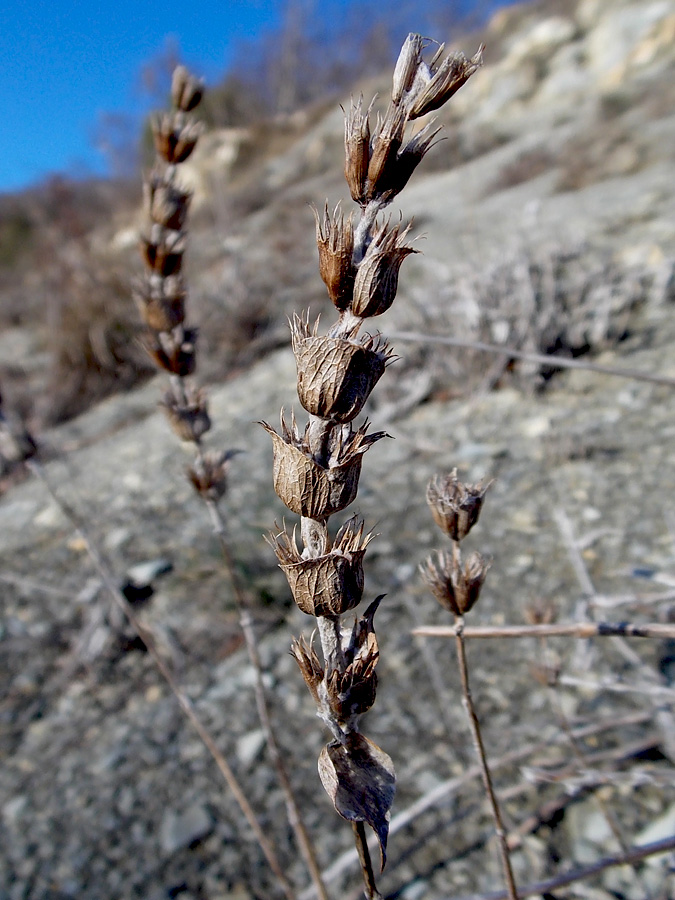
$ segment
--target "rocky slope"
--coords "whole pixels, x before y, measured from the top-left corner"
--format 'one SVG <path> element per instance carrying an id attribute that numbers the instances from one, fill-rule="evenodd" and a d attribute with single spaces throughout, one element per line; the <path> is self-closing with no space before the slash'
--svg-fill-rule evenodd
<path id="1" fill-rule="evenodd" d="M 461 780 L 473 761 L 449 645 L 411 636 L 415 624 L 445 621 L 417 577 L 416 566 L 438 542 L 423 497 L 429 476 L 456 465 L 464 478 L 495 477 L 473 545 L 494 560 L 474 622 L 522 623 L 528 603 L 553 600 L 560 620 L 672 621 L 674 387 L 583 370 L 555 375 L 541 391 L 542 372 L 466 350 L 456 353 L 398 340 L 399 363 L 388 370 L 369 413 L 395 440 L 379 442 L 364 464 L 357 510 L 380 532 L 366 559 L 366 596 L 387 592 L 380 616 L 381 684 L 367 730 L 394 758 L 400 779 L 394 816 L 427 797 L 425 810 L 393 830 L 382 891 L 389 896 L 445 898 L 498 889 L 502 883 L 477 780 Z M 674 377 L 675 145 L 675 2 L 671 0 L 580 0 L 505 10 L 488 28 L 486 65 L 450 104 L 446 142 L 435 148 L 403 196 L 405 217 L 414 216 L 424 254 L 405 264 L 397 303 L 380 323 L 384 333 L 413 328 L 578 355 L 590 348 L 594 363 Z M 262 858 L 211 762 L 151 664 L 111 623 L 108 602 L 76 532 L 37 480 L 24 480 L 0 497 L 1 678 L 0 899 L 242 898 L 274 895 Z M 270 443 L 255 421 L 271 420 L 295 398 L 294 367 L 282 319 L 291 309 L 325 308 L 314 259 L 313 219 L 306 205 L 347 196 L 341 180 L 341 113 L 333 108 L 249 164 L 232 152 L 230 207 L 208 212 L 215 177 L 198 168 L 193 264 L 199 314 L 209 321 L 209 297 L 235 317 L 264 298 L 267 326 L 246 367 L 210 391 L 216 440 L 246 452 L 236 457 L 226 507 L 231 540 L 255 605 L 267 680 L 292 776 L 327 870 L 351 844 L 315 777 L 315 759 L 324 738 L 287 647 L 306 624 L 260 535 L 285 513 L 272 491 Z M 557 640 L 553 646 L 505 640 L 470 646 L 475 698 L 493 760 L 522 748 L 523 756 L 496 768 L 497 787 L 505 799 L 517 880 L 523 885 L 635 845 L 674 834 L 672 645 L 659 641 L 603 640 L 592 643 Z M 184 479 L 185 458 L 156 408 L 161 379 L 111 399 L 42 436 L 47 478 L 84 519 L 120 581 L 133 566 L 158 559 L 172 564 L 141 614 L 239 775 L 294 879 L 305 884 L 255 716 L 250 672 L 210 524 Z M 675 896 L 667 855 L 638 866 L 612 869 L 564 889 L 565 897 L 632 898 Z M 555 690 L 540 685 L 531 666 L 553 653 L 562 676 Z M 332 896 L 357 889 L 358 873 L 353 863 L 330 882 Z"/>

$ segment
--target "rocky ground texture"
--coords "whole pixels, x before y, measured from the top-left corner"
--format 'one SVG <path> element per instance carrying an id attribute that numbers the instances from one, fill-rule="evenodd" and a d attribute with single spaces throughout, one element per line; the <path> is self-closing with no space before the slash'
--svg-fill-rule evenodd
<path id="1" fill-rule="evenodd" d="M 421 583 L 416 567 L 441 541 L 425 505 L 425 485 L 434 473 L 456 467 L 463 479 L 494 478 L 479 524 L 467 542 L 493 560 L 472 624 L 520 624 L 535 601 L 553 603 L 559 621 L 672 622 L 675 593 L 675 391 L 673 386 L 585 370 L 551 374 L 532 364 L 393 338 L 399 357 L 374 392 L 369 417 L 392 435 L 365 458 L 357 510 L 379 534 L 366 555 L 366 598 L 387 593 L 378 615 L 381 682 L 366 732 L 394 758 L 399 780 L 382 895 L 407 898 L 454 898 L 501 889 L 501 873 L 461 704 L 452 643 L 412 636 L 415 625 L 448 621 Z M 446 135 L 405 193 L 404 217 L 414 216 L 424 254 L 405 264 L 397 303 L 380 323 L 384 333 L 414 331 L 503 342 L 675 379 L 675 92 L 675 2 L 671 0 L 580 0 L 504 11 L 490 25 L 485 66 L 451 103 Z M 0 756 L 0 900 L 111 900 L 115 898 L 231 900 L 278 895 L 258 848 L 213 764 L 150 660 L 117 623 L 78 533 L 36 478 L 17 480 L 0 498 Z M 511 838 L 516 880 L 524 885 L 675 833 L 675 645 L 668 641 L 600 638 L 594 642 L 502 640 L 469 644 L 473 691 Z M 40 436 L 45 473 L 55 490 L 76 510 L 120 581 L 148 562 L 167 569 L 140 615 L 241 780 L 296 885 L 307 885 L 254 710 L 253 681 L 228 584 L 207 516 L 183 475 L 187 459 L 156 406 L 163 384 L 156 379 Z M 275 724 L 333 896 L 357 896 L 359 879 L 349 828 L 336 817 L 316 775 L 316 757 L 326 738 L 287 647 L 309 622 L 290 602 L 287 584 L 262 536 L 286 511 L 272 491 L 270 442 L 256 421 L 272 421 L 295 397 L 295 366 L 281 321 L 258 358 L 210 391 L 215 441 L 238 449 L 224 506 L 232 546 L 254 607 Z M 250 268 L 273 267 L 279 309 L 323 308 L 307 203 L 340 198 L 341 114 L 332 110 L 261 168 L 274 201 L 240 217 L 227 235 L 193 236 L 204 295 L 225 293 L 237 258 Z M 598 900 L 675 897 L 672 854 L 606 870 L 551 895 Z M 282 279 L 279 217 L 300 246 L 294 271 Z M 560 669 L 558 683 L 548 687 L 537 678 L 542 659 Z"/>

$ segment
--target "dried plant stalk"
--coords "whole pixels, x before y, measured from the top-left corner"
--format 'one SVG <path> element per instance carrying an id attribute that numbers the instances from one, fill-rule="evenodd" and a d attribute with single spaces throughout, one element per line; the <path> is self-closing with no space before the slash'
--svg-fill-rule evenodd
<path id="1" fill-rule="evenodd" d="M 352 517 L 331 540 L 327 520 L 352 503 L 357 495 L 363 454 L 386 433 L 368 434 L 368 423 L 353 425 L 393 355 L 387 343 L 378 335 L 358 335 L 364 320 L 386 313 L 396 297 L 400 266 L 415 249 L 406 242 L 410 227 L 377 218 L 401 191 L 438 133 L 430 124 L 406 139 L 407 124 L 431 110 L 439 108 L 481 64 L 482 47 L 470 61 L 460 52 L 443 57 L 443 46 L 428 64 L 422 56 L 430 41 L 412 33 L 405 41 L 395 68 L 391 98 L 386 111 L 371 130 L 372 103 L 365 112 L 362 97 L 345 112 L 345 174 L 351 196 L 361 209 L 356 224 L 338 208 L 315 213 L 320 274 L 339 317 L 324 336 L 308 318 L 295 316 L 290 326 L 296 363 L 298 397 L 309 418 L 304 430 L 299 428 L 293 414 L 288 425 L 282 413 L 280 432 L 261 422 L 273 441 L 274 490 L 289 509 L 300 516 L 301 549 L 297 544 L 297 534 L 277 529 L 268 537 L 300 610 L 316 618 L 323 658 L 303 638 L 294 642 L 291 650 L 332 738 L 318 759 L 320 778 L 338 813 L 352 823 L 368 898 L 379 897 L 363 826 L 367 823 L 377 835 L 383 869 L 395 783 L 394 766 L 388 755 L 359 732 L 359 719 L 375 702 L 379 653 L 373 620 L 381 598 L 376 599 L 350 629 L 343 626 L 341 617 L 360 603 L 364 589 L 363 558 L 371 535 L 363 536 L 364 524 Z"/>
<path id="2" fill-rule="evenodd" d="M 170 373 L 169 388 L 161 404 L 172 428 L 180 439 L 194 446 L 194 459 L 187 472 L 190 483 L 205 502 L 221 546 L 224 561 L 232 586 L 249 658 L 256 676 L 255 691 L 256 704 L 271 760 L 286 801 L 287 815 L 319 900 L 327 900 L 314 847 L 303 821 L 274 731 L 268 707 L 256 637 L 246 595 L 239 582 L 226 534 L 225 523 L 218 504 L 226 493 L 229 462 L 236 451 L 206 451 L 202 440 L 211 427 L 206 394 L 188 380 L 195 370 L 197 329 L 185 327 L 187 289 L 182 274 L 190 195 L 181 188 L 176 175 L 178 166 L 190 156 L 200 136 L 200 127 L 190 115 L 201 101 L 204 86 L 180 65 L 172 75 L 172 112 L 153 118 L 152 125 L 157 158 L 155 167 L 145 183 L 145 208 L 150 224 L 141 242 L 141 251 L 146 267 L 145 278 L 137 285 L 136 299 L 147 329 L 146 344 L 157 365 Z M 285 877 L 281 883 L 287 893 L 291 889 Z M 273 869 L 278 878 L 279 866 Z"/>
<path id="3" fill-rule="evenodd" d="M 491 807 L 509 900 L 517 900 L 518 894 L 511 864 L 508 842 L 498 801 L 495 794 L 479 721 L 472 698 L 464 635 L 464 616 L 477 603 L 489 564 L 477 553 L 472 553 L 464 564 L 459 545 L 478 520 L 489 484 L 467 485 L 458 480 L 457 471 L 453 470 L 450 474 L 432 479 L 427 490 L 427 501 L 435 522 L 451 541 L 451 553 L 439 553 L 437 558 L 430 557 L 421 568 L 422 576 L 440 604 L 455 616 L 454 631 L 463 699 L 477 756 L 480 762 L 484 788 Z"/>

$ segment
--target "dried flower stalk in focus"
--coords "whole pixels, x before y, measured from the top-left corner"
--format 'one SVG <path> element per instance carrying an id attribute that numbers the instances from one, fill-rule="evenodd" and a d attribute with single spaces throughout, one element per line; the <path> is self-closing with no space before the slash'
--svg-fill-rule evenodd
<path id="1" fill-rule="evenodd" d="M 360 603 L 364 589 L 363 558 L 372 535 L 364 535 L 364 524 L 352 516 L 331 540 L 327 520 L 351 504 L 357 496 L 363 454 L 386 433 L 368 433 L 368 421 L 357 427 L 353 424 L 394 354 L 381 335 L 359 334 L 363 321 L 385 313 L 395 300 L 400 268 L 406 257 L 417 251 L 406 242 L 410 227 L 377 218 L 404 187 L 439 131 L 430 122 L 415 135 L 405 136 L 409 122 L 440 106 L 480 67 L 482 47 L 470 61 L 460 52 L 443 58 L 443 45 L 427 64 L 423 55 L 430 41 L 411 33 L 403 45 L 394 73 L 392 95 L 386 111 L 371 128 L 372 104 L 364 110 L 363 99 L 353 100 L 345 116 L 345 174 L 351 197 L 361 210 L 357 222 L 337 208 L 315 213 L 320 274 L 339 317 L 324 336 L 307 316 L 292 318 L 291 329 L 299 401 L 308 414 L 308 423 L 301 429 L 292 413 L 288 424 L 282 412 L 280 431 L 261 423 L 273 440 L 275 491 L 288 508 L 301 517 L 299 548 L 297 530 L 277 529 L 268 537 L 300 610 L 316 619 L 323 658 L 302 638 L 294 642 L 291 650 L 332 738 L 319 756 L 319 776 L 338 813 L 353 824 L 368 898 L 379 897 L 365 839 L 364 822 L 377 833 L 384 868 L 391 805 L 395 788 L 394 766 L 388 755 L 359 732 L 359 719 L 375 702 L 379 651 L 373 621 L 381 596 L 348 628 L 340 618 Z M 458 592 L 474 593 L 478 576 L 472 564 Z"/>

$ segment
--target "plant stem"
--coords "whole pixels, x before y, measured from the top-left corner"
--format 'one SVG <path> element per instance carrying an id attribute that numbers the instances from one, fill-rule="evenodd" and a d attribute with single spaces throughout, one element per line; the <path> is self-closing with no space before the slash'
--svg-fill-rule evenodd
<path id="1" fill-rule="evenodd" d="M 277 778 L 285 797 L 287 818 L 292 828 L 318 897 L 322 900 L 329 900 L 322 878 L 314 846 L 301 814 L 282 756 L 271 720 L 262 674 L 262 667 L 253 623 L 246 595 L 240 584 L 226 534 L 224 521 L 215 501 L 206 499 L 206 504 L 212 519 L 214 530 L 220 541 L 221 551 L 232 587 L 238 611 L 240 626 L 244 636 L 249 658 L 255 673 L 255 696 L 258 715 L 265 736 L 270 758 L 277 774 Z"/>
<path id="2" fill-rule="evenodd" d="M 509 900 L 517 900 L 518 896 L 512 869 L 507 840 L 497 799 L 495 794 L 482 738 L 479 721 L 472 700 L 463 632 L 463 617 L 456 615 L 455 622 L 456 630 L 455 634 L 459 669 L 463 695 L 463 703 L 468 716 L 475 748 L 481 764 L 484 787 L 490 803 L 506 882 Z M 453 541 L 453 550 L 455 545 Z"/>
<path id="3" fill-rule="evenodd" d="M 365 896 L 370 900 L 382 900 L 381 895 L 377 889 L 369 850 L 364 825 L 362 821 L 352 823 L 356 846 L 360 861 L 365 888 Z"/>

